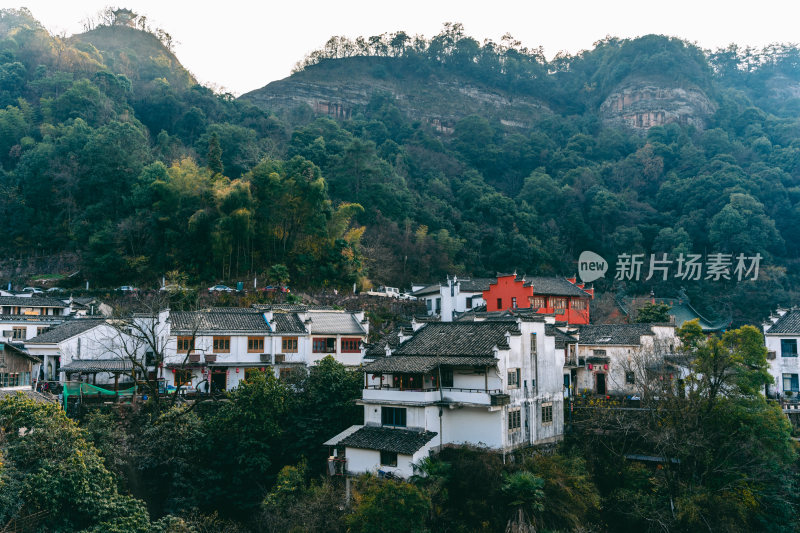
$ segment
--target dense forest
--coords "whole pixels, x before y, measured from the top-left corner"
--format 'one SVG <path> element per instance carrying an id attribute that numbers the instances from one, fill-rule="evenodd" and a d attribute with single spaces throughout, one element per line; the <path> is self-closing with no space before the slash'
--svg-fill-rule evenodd
<path id="1" fill-rule="evenodd" d="M 735 323 L 755 322 L 797 294 L 800 212 L 800 48 L 778 45 L 761 50 L 733 46 L 713 53 L 672 37 L 607 38 L 588 51 L 546 60 L 539 49 L 527 49 L 508 35 L 499 43 L 474 41 L 455 23 L 430 39 L 398 33 L 354 40 L 335 38 L 297 66 L 302 71 L 360 60 L 371 77 L 413 80 L 451 76 L 539 99 L 548 111 L 527 129 L 507 127 L 492 117 L 465 115 L 448 134 L 402 113 L 393 95 L 378 91 L 346 121 L 317 116 L 308 108 L 269 111 L 198 85 L 161 40 L 145 28 L 110 21 L 69 39 L 51 35 L 25 10 L 0 11 L 0 210 L 6 238 L 0 243 L 5 258 L 70 254 L 84 278 L 99 286 L 126 283 L 154 284 L 166 272 L 180 272 L 194 283 L 262 277 L 276 264 L 286 265 L 293 285 L 318 288 L 434 280 L 449 273 L 487 275 L 500 271 L 572 275 L 579 252 L 589 248 L 610 259 L 619 253 L 742 252 L 764 256 L 758 282 L 597 282 L 600 290 L 673 296 L 683 284 L 696 305 L 712 316 L 731 317 Z M 704 91 L 715 107 L 704 128 L 674 123 L 636 131 L 603 123 L 597 109 L 619 84 L 638 75 Z"/>

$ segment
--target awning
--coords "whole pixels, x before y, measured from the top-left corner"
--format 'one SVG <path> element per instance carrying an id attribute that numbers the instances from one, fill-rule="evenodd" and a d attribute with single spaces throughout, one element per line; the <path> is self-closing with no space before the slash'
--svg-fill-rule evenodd
<path id="1" fill-rule="evenodd" d="M 67 365 L 63 366 L 58 370 L 67 373 L 93 373 L 104 372 L 119 373 L 130 372 L 133 368 L 133 364 L 130 360 L 116 359 L 99 359 L 95 360 L 74 360 Z"/>

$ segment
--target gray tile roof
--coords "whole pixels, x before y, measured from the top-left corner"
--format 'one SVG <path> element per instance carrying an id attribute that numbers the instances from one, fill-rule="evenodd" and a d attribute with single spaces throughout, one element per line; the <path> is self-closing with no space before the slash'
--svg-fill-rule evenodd
<path id="1" fill-rule="evenodd" d="M 399 327 L 393 331 L 382 337 L 376 342 L 367 344 L 365 352 L 365 359 L 374 359 L 380 357 L 384 357 L 386 354 L 386 349 L 387 343 L 392 350 L 400 344 L 399 339 L 399 335 L 403 328 Z"/>
<path id="2" fill-rule="evenodd" d="M 295 313 L 274 313 L 273 318 L 275 333 L 307 333 L 303 323 Z"/>
<path id="3" fill-rule="evenodd" d="M 392 356 L 379 358 L 365 366 L 364 370 L 369 373 L 390 373 L 399 372 L 422 373 L 433 371 L 438 365 L 449 367 L 460 366 L 494 367 L 497 363 L 497 358 L 485 356 L 440 356 L 436 357 L 426 356 Z"/>
<path id="4" fill-rule="evenodd" d="M 247 308 L 213 308 L 205 310 L 186 312 L 170 312 L 171 330 L 173 334 L 187 333 L 208 334 L 228 332 L 244 334 L 248 333 L 259 334 L 268 334 L 271 330 L 261 311 L 257 309 Z"/>
<path id="5" fill-rule="evenodd" d="M 35 296 L 27 297 L 0 296 L 0 306 L 40 307 L 50 307 L 65 308 L 69 306 L 63 301 L 58 299 L 47 297 L 39 297 Z"/>
<path id="6" fill-rule="evenodd" d="M 578 338 L 581 345 L 624 345 L 629 346 L 640 345 L 642 335 L 654 335 L 650 324 L 610 324 L 608 325 L 583 325 L 579 326 Z"/>
<path id="7" fill-rule="evenodd" d="M 526 285 L 533 285 L 534 295 L 550 295 L 559 296 L 590 297 L 589 293 L 581 289 L 564 278 L 556 277 L 551 277 L 525 276 Z"/>
<path id="8" fill-rule="evenodd" d="M 460 288 L 462 292 L 481 292 L 489 289 L 489 286 L 491 283 L 497 281 L 493 278 L 466 278 L 460 281 Z"/>
<path id="9" fill-rule="evenodd" d="M 308 313 L 311 323 L 309 327 L 311 334 L 316 335 L 324 334 L 363 335 L 366 333 L 360 323 L 352 313 L 331 311 L 333 312 L 317 311 Z"/>
<path id="10" fill-rule="evenodd" d="M 793 334 L 800 335 L 800 309 L 792 309 L 787 312 L 775 323 L 767 330 L 767 333 L 772 334 Z"/>
<path id="11" fill-rule="evenodd" d="M 432 294 L 438 294 L 440 291 L 440 284 L 435 284 L 429 285 L 411 293 L 414 296 L 418 297 L 427 295 Z"/>
<path id="12" fill-rule="evenodd" d="M 545 324 L 545 334 L 548 336 L 553 336 L 555 339 L 555 348 L 560 349 L 565 348 L 567 344 L 573 344 L 577 342 L 577 339 L 565 333 L 553 325 L 549 324 Z"/>
<path id="13" fill-rule="evenodd" d="M 506 333 L 519 334 L 518 324 L 514 321 L 488 321 L 486 322 L 469 322 L 431 323 L 416 332 L 414 336 L 401 345 L 393 355 L 444 356 L 479 356 L 494 357 L 493 346 L 503 346 L 506 342 Z"/>
<path id="14" fill-rule="evenodd" d="M 37 392 L 29 388 L 24 389 L 16 388 L 12 388 L 4 389 L 0 388 L 0 400 L 1 400 L 9 396 L 14 396 L 18 394 L 22 394 L 40 403 L 58 403 L 58 397 L 49 393 L 43 393 Z"/>
<path id="15" fill-rule="evenodd" d="M 58 325 L 39 335 L 27 340 L 25 344 L 56 344 L 87 331 L 106 322 L 106 319 L 86 318 L 77 318 L 64 321 L 62 324 Z"/>
<path id="16" fill-rule="evenodd" d="M 132 361 L 121 359 L 98 359 L 94 360 L 74 360 L 70 363 L 61 367 L 60 370 L 66 372 L 85 372 L 89 373 L 100 372 L 128 372 L 132 370 L 133 366 Z"/>
<path id="17" fill-rule="evenodd" d="M 365 426 L 339 441 L 339 445 L 347 447 L 374 450 L 393 452 L 406 455 L 413 455 L 439 434 L 429 431 L 420 431 L 372 426 Z"/>
<path id="18" fill-rule="evenodd" d="M 53 324 L 53 323 L 57 324 L 71 319 L 71 315 L 0 315 L 0 322 L 28 322 Z"/>

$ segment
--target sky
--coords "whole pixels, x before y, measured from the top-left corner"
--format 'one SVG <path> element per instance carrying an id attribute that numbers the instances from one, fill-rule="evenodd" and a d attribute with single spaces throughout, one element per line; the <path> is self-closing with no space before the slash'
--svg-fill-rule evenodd
<path id="1" fill-rule="evenodd" d="M 173 36 L 177 58 L 202 83 L 217 89 L 240 95 L 290 75 L 292 67 L 308 53 L 322 46 L 334 34 L 352 38 L 399 31 L 431 37 L 440 32 L 443 22 L 461 22 L 466 33 L 481 42 L 487 38 L 499 42 L 502 34 L 509 33 L 529 49 L 542 46 L 548 59 L 560 51 L 573 53 L 592 48 L 593 43 L 609 35 L 628 38 L 654 33 L 680 37 L 707 49 L 714 49 L 731 44 L 759 47 L 776 42 L 800 43 L 800 3 L 795 0 L 728 1 L 714 0 L 678 0 L 655 2 L 644 0 L 481 1 L 465 0 L 406 0 L 399 2 L 352 0 L 327 1 L 311 0 L 226 0 L 222 1 L 132 0 L 117 4 L 92 0 L 30 0 L 14 7 L 26 7 L 52 33 L 72 35 L 83 31 L 82 21 L 109 5 L 128 8 L 147 17 L 151 26 L 162 28 Z"/>

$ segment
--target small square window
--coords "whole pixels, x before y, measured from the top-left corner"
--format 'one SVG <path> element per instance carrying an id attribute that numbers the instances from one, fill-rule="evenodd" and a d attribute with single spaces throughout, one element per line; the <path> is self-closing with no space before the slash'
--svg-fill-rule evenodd
<path id="1" fill-rule="evenodd" d="M 514 369 L 508 369 L 508 388 L 518 388 L 520 383 L 520 368 Z"/>
<path id="2" fill-rule="evenodd" d="M 381 466 L 386 466 L 397 467 L 397 458 L 398 454 L 396 452 L 384 451 L 380 451 L 380 462 Z"/>
<path id="3" fill-rule="evenodd" d="M 632 371 L 626 371 L 625 374 L 626 383 L 629 384 L 635 384 L 635 373 Z"/>

